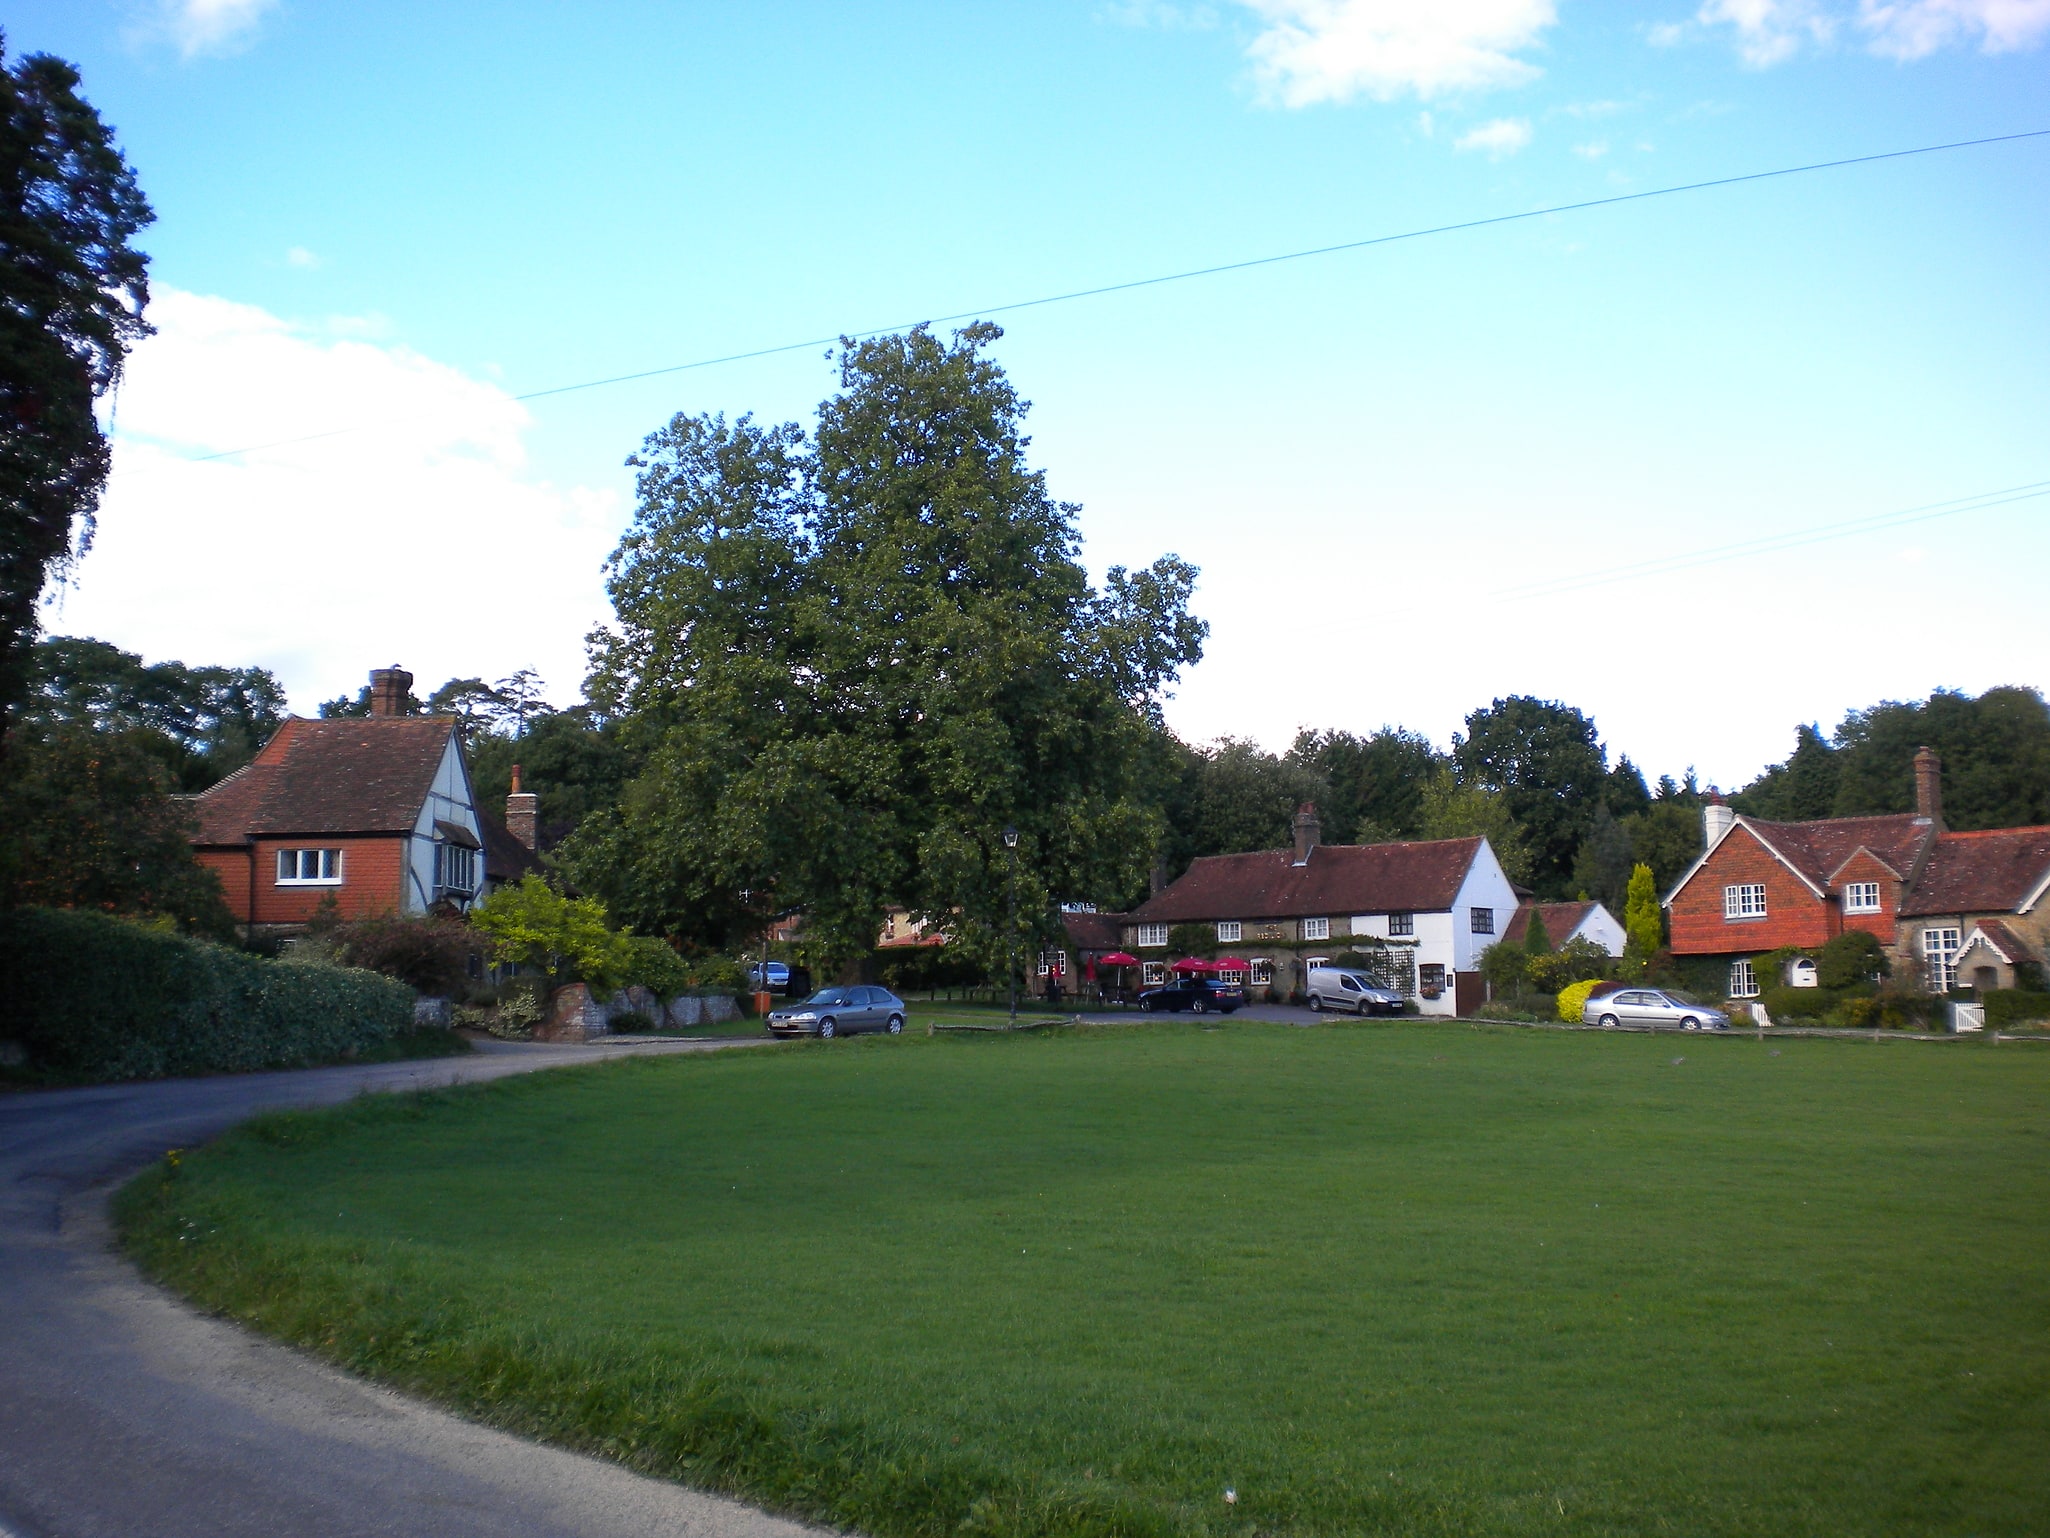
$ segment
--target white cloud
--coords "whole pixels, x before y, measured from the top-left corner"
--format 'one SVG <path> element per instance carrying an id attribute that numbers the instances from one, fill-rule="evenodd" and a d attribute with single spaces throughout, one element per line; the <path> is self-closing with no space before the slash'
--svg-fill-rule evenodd
<path id="1" fill-rule="evenodd" d="M 531 665 L 560 702 L 576 697 L 583 672 L 582 635 L 607 613 L 599 570 L 625 519 L 617 494 L 549 485 L 527 470 L 522 442 L 529 414 L 503 391 L 408 350 L 296 327 L 255 307 L 159 288 L 150 309 L 158 331 L 133 352 L 118 402 L 116 457 L 95 546 L 48 622 L 52 630 L 96 635 L 152 658 L 270 666 L 285 682 L 298 711 L 360 686 L 369 667 L 401 661 L 430 689 L 452 675 L 498 677 Z M 196 456 L 361 424 L 367 430 L 200 463 Z"/>
<path id="2" fill-rule="evenodd" d="M 1264 96 L 1292 108 L 1364 95 L 1385 101 L 1410 93 L 1423 97 L 1517 85 L 1536 77 L 1537 69 L 1518 55 L 1529 50 L 1557 18 L 1552 0 L 1293 0 L 1239 0 L 1266 24 L 1248 48 Z"/>
<path id="3" fill-rule="evenodd" d="M 288 266 L 300 269 L 313 269 L 320 266 L 320 258 L 313 252 L 304 246 L 293 246 L 286 251 L 285 260 Z"/>
<path id="4" fill-rule="evenodd" d="M 1702 28 L 1728 27 L 1734 32 L 1740 56 L 1753 67 L 1766 67 L 1788 59 L 1806 47 L 1825 47 L 1842 35 L 1856 35 L 1869 52 L 1900 60 L 1916 60 L 1948 47 L 1976 45 L 1987 54 L 2034 48 L 2050 35 L 2050 0 L 1856 0 L 1855 6 L 1836 0 L 1706 0 L 1693 19 Z M 1662 44 L 1678 40 L 1683 28 L 1653 27 L 1650 40 Z"/>
<path id="5" fill-rule="evenodd" d="M 276 6 L 277 0 L 157 0 L 145 19 L 133 32 L 141 40 L 166 40 L 176 47 L 184 58 L 231 53 L 248 45 L 261 18 Z"/>
<path id="6" fill-rule="evenodd" d="M 1493 160 L 1516 153 L 1531 143 L 1532 129 L 1528 120 L 1503 118 L 1481 124 L 1455 139 L 1455 149 L 1463 151 L 1484 150 Z"/>

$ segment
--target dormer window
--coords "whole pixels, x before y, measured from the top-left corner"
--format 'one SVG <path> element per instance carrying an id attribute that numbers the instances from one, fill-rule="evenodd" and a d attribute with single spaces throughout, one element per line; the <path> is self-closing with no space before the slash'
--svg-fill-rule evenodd
<path id="1" fill-rule="evenodd" d="M 1844 911 L 1848 914 L 1864 914 L 1877 913 L 1881 911 L 1879 882 L 1849 882 L 1844 889 Z"/>

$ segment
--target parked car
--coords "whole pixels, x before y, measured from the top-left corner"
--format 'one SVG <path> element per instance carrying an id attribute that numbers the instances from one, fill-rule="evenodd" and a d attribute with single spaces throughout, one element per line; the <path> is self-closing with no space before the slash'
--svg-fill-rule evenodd
<path id="1" fill-rule="evenodd" d="M 1402 995 L 1387 988 L 1369 974 L 1331 966 L 1311 966 L 1308 970 L 1305 990 L 1309 1007 L 1314 1011 L 1329 1010 L 1365 1015 L 1392 1015 L 1401 1013 L 1404 1003 Z"/>
<path id="2" fill-rule="evenodd" d="M 1583 1022 L 1611 1028 L 1627 1025 L 1702 1030 L 1728 1030 L 1731 1020 L 1724 1010 L 1703 1004 L 1683 992 L 1669 989 L 1626 988 L 1588 999 L 1583 1011 Z"/>
<path id="3" fill-rule="evenodd" d="M 825 987 L 800 1003 L 770 1012 L 765 1025 L 771 1034 L 780 1037 L 812 1035 L 827 1038 L 873 1030 L 897 1035 L 903 1030 L 908 1010 L 903 1001 L 884 988 L 867 985 Z"/>
<path id="4" fill-rule="evenodd" d="M 787 996 L 810 994 L 812 981 L 808 970 L 779 961 L 750 963 L 746 973 L 746 987 L 749 992 L 764 992 Z"/>
<path id="5" fill-rule="evenodd" d="M 1137 999 L 1138 1009 L 1147 1012 L 1233 1013 L 1244 1001 L 1244 990 L 1236 984 L 1226 984 L 1207 977 L 1189 977 L 1142 990 Z"/>

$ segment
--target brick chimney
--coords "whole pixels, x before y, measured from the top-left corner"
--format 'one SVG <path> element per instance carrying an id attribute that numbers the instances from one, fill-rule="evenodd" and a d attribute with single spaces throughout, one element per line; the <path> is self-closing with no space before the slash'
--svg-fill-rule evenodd
<path id="1" fill-rule="evenodd" d="M 1711 787 L 1703 805 L 1704 851 L 1713 850 L 1735 825 L 1736 815 L 1718 791 Z"/>
<path id="2" fill-rule="evenodd" d="M 531 851 L 536 850 L 538 835 L 538 794 L 521 791 L 521 767 L 515 764 L 512 768 L 510 793 L 506 801 L 505 823 L 512 836 Z"/>
<path id="3" fill-rule="evenodd" d="M 370 712 L 373 717 L 398 717 L 406 715 L 413 675 L 394 664 L 391 668 L 374 669 L 370 674 Z"/>
<path id="4" fill-rule="evenodd" d="M 1922 745 L 1914 758 L 1917 816 L 1930 822 L 1936 832 L 1943 832 L 1940 756 L 1929 746 Z"/>
<path id="5" fill-rule="evenodd" d="M 1321 826 L 1314 804 L 1306 802 L 1299 807 L 1293 822 L 1295 853 L 1295 864 L 1299 866 L 1307 864 L 1312 850 L 1320 844 Z"/>

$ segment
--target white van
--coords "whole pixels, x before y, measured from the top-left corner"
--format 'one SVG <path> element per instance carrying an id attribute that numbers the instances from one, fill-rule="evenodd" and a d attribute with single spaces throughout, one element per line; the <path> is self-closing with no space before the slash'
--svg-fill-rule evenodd
<path id="1" fill-rule="evenodd" d="M 1306 988 L 1309 1007 L 1314 1011 L 1330 1010 L 1361 1015 L 1392 1015 L 1401 1013 L 1404 1001 L 1400 994 L 1386 988 L 1368 974 L 1331 966 L 1313 965 L 1308 969 Z"/>

